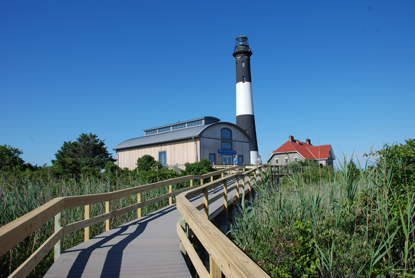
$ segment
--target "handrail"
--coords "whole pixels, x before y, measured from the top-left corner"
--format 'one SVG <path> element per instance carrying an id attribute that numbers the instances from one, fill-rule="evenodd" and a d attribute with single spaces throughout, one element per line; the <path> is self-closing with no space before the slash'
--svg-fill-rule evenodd
<path id="1" fill-rule="evenodd" d="M 85 240 L 89 239 L 89 226 L 106 221 L 106 230 L 111 229 L 111 218 L 146 206 L 159 201 L 169 198 L 169 204 L 173 203 L 171 198 L 193 188 L 193 179 L 194 180 L 200 180 L 201 185 L 195 186 L 197 188 L 203 185 L 203 180 L 209 178 L 213 181 L 214 177 L 220 175 L 223 179 L 224 174 L 230 171 L 236 170 L 239 166 L 236 166 L 202 175 L 194 175 L 176 178 L 154 183 L 116 191 L 108 193 L 62 197 L 55 198 L 41 206 L 17 219 L 1 227 L 0 228 L 0 256 L 3 255 L 50 220 L 55 218 L 55 231 L 29 258 L 12 273 L 9 277 L 26 277 L 47 254 L 55 245 L 55 261 L 60 253 L 60 240 L 66 235 L 81 229 L 85 229 Z M 119 209 L 110 211 L 110 201 L 168 186 L 169 186 L 169 193 L 146 201 L 141 202 L 141 196 L 136 204 Z M 84 219 L 61 227 L 61 213 L 64 209 L 85 206 L 85 215 Z M 106 202 L 106 213 L 90 218 L 88 206 L 93 204 Z M 173 192 L 173 184 L 190 181 L 190 187 L 181 189 Z M 138 213 L 139 218 L 142 213 Z"/>
<path id="2" fill-rule="evenodd" d="M 242 180 L 244 193 L 245 195 L 245 180 L 248 179 L 249 191 L 252 182 L 250 178 L 252 172 L 256 183 L 257 179 L 257 171 L 264 170 L 263 166 L 258 167 L 246 172 L 238 172 L 225 178 L 220 179 L 187 191 L 181 194 L 176 197 L 176 205 L 183 219 L 179 219 L 177 226 L 177 232 L 184 248 L 197 272 L 200 277 L 222 277 L 222 273 L 227 277 L 269 277 L 265 272 L 231 241 L 216 227 L 209 221 L 209 215 L 206 215 L 206 211 L 210 202 L 217 199 L 217 195 L 210 199 L 206 199 L 208 189 L 223 186 L 223 192 L 221 193 L 224 198 L 224 208 L 228 209 L 228 192 L 227 181 L 235 180 L 235 187 L 237 190 L 237 198 L 239 198 L 239 181 Z M 208 272 L 194 249 L 192 244 L 188 238 L 189 234 L 190 229 L 209 254 L 209 264 L 210 268 Z M 196 207 L 189 201 L 189 198 L 204 194 L 204 203 Z M 199 211 L 203 206 L 205 210 L 205 216 Z M 259 174 L 258 180 L 262 182 L 262 178 Z"/>

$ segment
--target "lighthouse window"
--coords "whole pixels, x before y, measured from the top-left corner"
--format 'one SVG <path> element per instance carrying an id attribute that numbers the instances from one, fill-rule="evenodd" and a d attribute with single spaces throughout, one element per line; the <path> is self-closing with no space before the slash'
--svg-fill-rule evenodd
<path id="1" fill-rule="evenodd" d="M 242 67 L 245 67 L 245 64 L 243 60 L 241 63 Z"/>
<path id="2" fill-rule="evenodd" d="M 245 83 L 245 76 L 242 77 L 242 82 Z"/>

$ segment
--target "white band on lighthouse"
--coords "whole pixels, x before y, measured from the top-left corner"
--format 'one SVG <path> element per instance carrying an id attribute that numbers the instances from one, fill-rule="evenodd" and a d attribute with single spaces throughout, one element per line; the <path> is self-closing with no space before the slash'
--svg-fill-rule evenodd
<path id="1" fill-rule="evenodd" d="M 251 82 L 240 82 L 236 84 L 236 115 L 252 115 L 254 114 L 253 107 L 252 90 L 251 86 Z"/>

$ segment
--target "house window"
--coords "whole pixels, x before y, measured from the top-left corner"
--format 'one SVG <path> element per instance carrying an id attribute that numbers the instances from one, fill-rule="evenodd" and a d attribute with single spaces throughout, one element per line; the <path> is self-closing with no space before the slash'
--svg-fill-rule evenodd
<path id="1" fill-rule="evenodd" d="M 278 165 L 279 163 L 279 159 L 277 157 L 275 160 L 275 164 Z"/>
<path id="2" fill-rule="evenodd" d="M 221 139 L 233 140 L 232 139 L 232 134 L 231 130 L 227 128 L 223 128 L 221 131 Z"/>
<path id="3" fill-rule="evenodd" d="M 225 149 L 230 150 L 232 149 L 232 143 L 230 142 L 226 142 L 222 141 L 221 144 L 221 149 Z"/>
<path id="4" fill-rule="evenodd" d="M 285 163 L 288 163 L 288 158 L 285 158 Z"/>
<path id="5" fill-rule="evenodd" d="M 294 159 L 296 163 L 298 160 L 298 158 L 296 157 Z"/>
<path id="6" fill-rule="evenodd" d="M 210 153 L 209 156 L 209 158 L 211 165 L 215 165 L 215 154 L 214 153 Z"/>
<path id="7" fill-rule="evenodd" d="M 161 151 L 163 152 L 159 152 L 159 162 L 160 162 L 162 166 L 166 166 L 167 165 L 166 160 L 166 151 Z"/>

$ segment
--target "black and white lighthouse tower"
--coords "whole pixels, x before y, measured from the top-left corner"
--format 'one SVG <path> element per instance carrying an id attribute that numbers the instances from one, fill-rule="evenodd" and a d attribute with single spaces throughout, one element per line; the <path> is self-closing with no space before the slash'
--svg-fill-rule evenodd
<path id="1" fill-rule="evenodd" d="M 232 55 L 235 57 L 236 67 L 236 125 L 237 125 L 246 131 L 253 141 L 250 144 L 250 164 L 254 165 L 258 158 L 258 151 L 256 131 L 253 105 L 253 101 L 251 81 L 250 60 L 252 53 L 248 43 L 248 38 L 242 34 L 236 38 L 236 44 Z"/>

